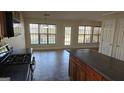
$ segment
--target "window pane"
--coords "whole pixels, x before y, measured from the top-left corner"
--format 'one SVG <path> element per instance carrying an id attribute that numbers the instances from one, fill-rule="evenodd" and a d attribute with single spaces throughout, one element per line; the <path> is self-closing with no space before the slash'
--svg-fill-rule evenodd
<path id="1" fill-rule="evenodd" d="M 30 24 L 30 28 L 31 40 L 31 44 L 39 44 L 37 43 L 44 44 L 55 44 L 56 29 L 56 25 L 52 25 L 42 24 Z"/>
<path id="2" fill-rule="evenodd" d="M 84 34 L 85 28 L 84 26 L 79 26 L 79 34 Z"/>
<path id="3" fill-rule="evenodd" d="M 84 38 L 85 30 L 85 26 L 79 26 L 79 30 L 78 37 L 78 43 L 84 43 Z"/>
<path id="4" fill-rule="evenodd" d="M 90 43 L 90 37 L 92 36 L 88 35 L 85 35 L 85 43 Z"/>
<path id="5" fill-rule="evenodd" d="M 99 29 L 100 31 L 99 27 L 94 27 L 94 31 L 93 34 L 99 34 Z"/>
<path id="6" fill-rule="evenodd" d="M 65 45 L 70 45 L 71 41 L 71 27 L 65 27 Z"/>
<path id="7" fill-rule="evenodd" d="M 55 35 L 49 35 L 48 40 L 49 38 L 48 42 L 49 40 L 49 44 L 55 44 Z"/>
<path id="8" fill-rule="evenodd" d="M 78 39 L 78 43 L 90 43 L 91 39 L 92 31 L 92 27 L 90 26 L 79 26 L 79 30 Z"/>
<path id="9" fill-rule="evenodd" d="M 14 34 L 17 35 L 21 33 L 21 24 L 19 23 L 15 23 L 13 24 L 14 30 Z"/>
<path id="10" fill-rule="evenodd" d="M 40 44 L 47 44 L 47 35 L 44 35 L 40 34 Z"/>
<path id="11" fill-rule="evenodd" d="M 56 30 L 56 25 L 48 25 L 48 43 L 51 44 L 55 44 L 55 40 Z"/>
<path id="12" fill-rule="evenodd" d="M 85 30 L 85 34 L 92 34 L 92 28 L 90 26 L 86 26 Z"/>
<path id="13" fill-rule="evenodd" d="M 51 34 L 56 34 L 56 25 L 48 25 L 48 33 Z"/>
<path id="14" fill-rule="evenodd" d="M 94 27 L 93 35 L 93 39 L 92 42 L 94 43 L 98 43 L 100 40 L 101 28 L 102 27 Z"/>
<path id="15" fill-rule="evenodd" d="M 36 33 L 31 33 L 30 37 L 31 35 L 31 44 L 38 44 L 38 34 Z"/>
<path id="16" fill-rule="evenodd" d="M 43 24 L 41 25 L 40 26 L 40 34 L 47 34 L 47 27 L 46 29 L 47 25 Z"/>
<path id="17" fill-rule="evenodd" d="M 84 43 L 84 35 L 79 35 L 78 38 L 78 43 Z"/>
<path id="18" fill-rule="evenodd" d="M 30 24 L 30 33 L 38 33 L 38 24 Z"/>
<path id="19" fill-rule="evenodd" d="M 31 44 L 38 44 L 38 24 L 31 24 L 29 25 L 30 27 L 30 34 L 31 40 Z"/>
<path id="20" fill-rule="evenodd" d="M 86 31 L 91 31 L 91 26 L 86 26 Z"/>
<path id="21" fill-rule="evenodd" d="M 93 35 L 93 40 L 92 41 L 93 43 L 97 43 L 98 41 L 98 35 Z"/>
<path id="22" fill-rule="evenodd" d="M 101 27 L 99 27 L 99 34 L 101 34 Z"/>

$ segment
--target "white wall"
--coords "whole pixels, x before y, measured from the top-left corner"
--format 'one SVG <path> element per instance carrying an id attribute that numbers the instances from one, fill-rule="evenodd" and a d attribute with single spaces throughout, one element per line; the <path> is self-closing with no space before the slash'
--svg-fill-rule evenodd
<path id="1" fill-rule="evenodd" d="M 1 39 L 3 40 L 0 42 L 0 45 L 2 45 L 6 43 L 13 47 L 14 48 L 25 48 L 25 38 L 24 25 L 24 20 L 21 14 L 21 35 L 13 37 Z"/>
<path id="2" fill-rule="evenodd" d="M 78 37 L 78 26 L 81 25 L 87 25 L 96 26 L 100 26 L 101 24 L 100 22 L 88 21 L 89 20 L 85 21 L 81 21 L 77 20 L 79 21 L 65 20 L 51 20 L 47 21 L 47 23 L 52 24 L 56 24 L 57 26 L 57 31 L 56 40 L 56 44 L 54 45 L 30 45 L 30 40 L 29 25 L 31 23 L 46 23 L 43 19 L 31 18 L 24 18 L 25 20 L 25 30 L 26 38 L 25 36 L 26 40 L 26 46 L 27 48 L 32 47 L 35 49 L 58 49 L 69 48 L 66 46 L 64 46 L 64 27 L 67 26 L 71 26 L 72 28 L 72 33 L 71 38 L 72 36 L 71 42 L 71 46 L 68 47 L 71 48 L 77 48 L 92 47 L 98 47 L 98 45 L 94 44 L 88 44 L 90 45 L 83 44 L 79 44 L 77 43 L 78 39 L 77 41 Z"/>

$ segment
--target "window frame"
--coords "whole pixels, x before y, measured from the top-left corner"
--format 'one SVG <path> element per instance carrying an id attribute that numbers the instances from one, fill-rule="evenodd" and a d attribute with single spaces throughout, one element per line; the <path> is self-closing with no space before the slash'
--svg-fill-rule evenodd
<path id="1" fill-rule="evenodd" d="M 50 34 L 48 29 L 47 27 L 47 43 L 50 45 L 54 44 L 52 45 L 56 44 L 56 37 L 57 31 L 57 27 L 58 26 L 54 25 L 55 27 L 55 33 L 54 34 Z M 49 36 L 52 35 L 56 36 L 55 37 L 55 43 L 50 44 L 49 40 Z M 49 24 L 52 25 L 53 25 L 53 24 Z M 47 24 L 47 26 L 48 26 L 48 25 Z"/>
<path id="2" fill-rule="evenodd" d="M 101 34 L 100 35 L 99 31 L 102 32 L 100 31 L 101 27 L 102 26 L 94 26 L 93 29 L 92 38 L 92 42 L 93 44 L 97 44 L 101 42 L 99 42 L 100 40 L 99 36 L 101 36 Z M 98 34 L 94 34 L 94 28 L 97 27 L 99 28 L 98 32 Z M 93 42 L 93 37 L 94 35 L 97 36 L 97 42 Z"/>
<path id="3" fill-rule="evenodd" d="M 56 24 L 52 24 L 38 23 L 29 23 L 29 27 L 30 39 L 30 44 L 32 45 L 55 45 L 56 44 L 56 40 L 57 30 L 57 25 Z M 55 34 L 52 34 L 53 35 L 55 36 L 55 43 L 49 43 L 49 35 L 52 35 L 50 34 L 48 34 L 48 27 L 47 30 L 47 34 L 46 32 L 47 38 L 47 43 L 45 44 L 46 43 L 42 44 L 41 43 L 40 41 L 42 40 L 40 40 L 41 38 L 40 39 L 41 35 L 45 35 L 43 34 L 41 34 L 40 29 L 40 25 L 45 25 L 49 26 L 50 25 L 54 25 L 55 27 Z M 37 24 L 38 26 L 38 43 L 36 44 L 32 44 L 31 41 L 31 35 L 30 28 L 30 24 Z"/>
<path id="4" fill-rule="evenodd" d="M 31 23 L 29 24 L 30 42 L 31 45 L 38 45 L 39 44 L 39 34 L 38 33 L 39 33 L 39 29 L 38 29 L 38 32 L 37 33 L 35 32 L 35 33 L 33 33 L 33 34 L 38 34 L 37 36 L 38 36 L 38 43 L 32 44 L 32 41 L 31 41 L 31 34 L 32 34 L 31 32 L 30 27 L 31 24 L 35 24 L 36 25 L 36 24 L 38 25 L 37 23 Z M 39 28 L 39 27 L 38 28 Z"/>
<path id="5" fill-rule="evenodd" d="M 72 35 L 71 37 L 72 31 L 72 27 L 70 26 L 64 26 L 64 46 L 71 46 L 71 40 L 72 38 L 71 39 Z M 68 45 L 65 44 L 65 40 L 66 42 L 65 38 L 66 40 L 65 35 L 66 37 L 65 32 L 66 31 L 65 28 L 67 27 L 71 28 L 70 33 L 70 39 L 69 37 L 70 41 L 70 44 Z"/>
<path id="6" fill-rule="evenodd" d="M 94 34 L 94 28 L 97 27 L 100 29 L 101 29 L 101 26 L 97 26 L 85 25 L 79 25 L 78 28 L 78 42 L 76 43 L 81 44 L 98 44 L 99 42 L 100 37 L 99 39 L 100 33 L 98 34 Z M 79 28 L 80 26 L 84 26 L 84 33 L 83 34 L 79 34 Z M 85 43 L 85 39 L 87 39 L 85 37 L 86 35 L 90 35 L 90 42 L 89 43 Z M 86 27 L 89 27 L 87 26 L 91 27 L 91 34 L 86 34 Z M 79 35 L 81 35 L 85 38 L 84 39 L 82 42 L 79 42 Z M 96 35 L 97 35 L 98 39 L 97 38 L 97 42 L 93 42 L 93 36 Z"/>
<path id="7" fill-rule="evenodd" d="M 79 26 L 78 27 L 78 44 L 91 44 L 92 40 L 91 41 L 92 37 L 92 26 L 90 25 L 81 25 Z M 79 34 L 79 28 L 80 26 L 84 26 L 84 34 Z M 90 35 L 90 43 L 85 43 L 85 37 L 86 35 Z M 86 27 L 91 27 L 91 34 L 86 34 Z M 79 43 L 79 35 L 82 35 L 84 38 L 83 42 Z"/>

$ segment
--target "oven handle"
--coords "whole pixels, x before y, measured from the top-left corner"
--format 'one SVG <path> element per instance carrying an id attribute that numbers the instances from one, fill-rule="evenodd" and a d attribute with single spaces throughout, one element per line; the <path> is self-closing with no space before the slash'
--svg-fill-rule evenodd
<path id="1" fill-rule="evenodd" d="M 30 64 L 31 76 L 31 81 L 34 80 L 35 80 L 34 77 L 34 71 L 36 67 L 36 63 L 34 55 Z"/>
<path id="2" fill-rule="evenodd" d="M 33 73 L 36 67 L 36 63 L 34 55 L 33 57 L 30 65 L 31 66 L 31 70 Z"/>

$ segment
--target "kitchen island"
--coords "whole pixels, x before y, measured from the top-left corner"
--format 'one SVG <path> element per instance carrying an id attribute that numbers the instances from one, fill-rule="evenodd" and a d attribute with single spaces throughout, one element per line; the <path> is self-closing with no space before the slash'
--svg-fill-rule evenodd
<path id="1" fill-rule="evenodd" d="M 118 60 L 114 58 L 104 55 L 93 50 L 87 49 L 74 49 L 70 50 L 66 50 L 70 53 L 69 66 L 69 75 L 71 80 L 86 81 L 109 81 L 107 80 L 116 81 L 123 81 L 124 79 L 124 61 Z"/>

